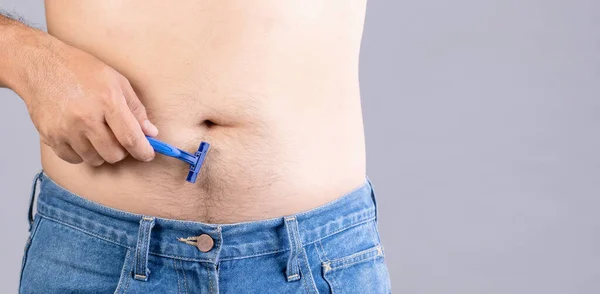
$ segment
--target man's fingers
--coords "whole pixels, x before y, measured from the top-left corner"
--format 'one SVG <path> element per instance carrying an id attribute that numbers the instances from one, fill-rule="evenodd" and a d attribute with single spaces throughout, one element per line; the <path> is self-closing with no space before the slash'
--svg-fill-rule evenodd
<path id="1" fill-rule="evenodd" d="M 71 148 L 82 158 L 84 162 L 92 166 L 99 166 L 104 163 L 103 159 L 95 149 L 94 147 L 88 139 L 82 136 L 83 137 L 77 137 L 73 138 L 70 142 Z"/>
<path id="2" fill-rule="evenodd" d="M 135 158 L 142 161 L 149 161 L 153 159 L 155 154 L 152 147 L 145 136 L 139 123 L 135 116 L 133 115 L 125 101 L 117 102 L 114 109 L 113 109 L 107 113 L 105 118 L 108 125 L 114 134 L 119 143 L 123 147 Z"/>
<path id="3" fill-rule="evenodd" d="M 146 109 L 139 99 L 128 80 L 125 79 L 122 83 L 123 94 L 126 100 L 128 106 L 131 111 L 139 123 L 143 131 L 146 135 L 153 136 L 158 136 L 158 130 L 149 120 L 147 114 Z"/>
<path id="4" fill-rule="evenodd" d="M 72 164 L 78 164 L 83 162 L 83 159 L 66 143 L 62 143 L 52 148 L 54 149 L 53 150 L 57 156 L 64 160 L 64 161 L 68 162 Z"/>
<path id="5" fill-rule="evenodd" d="M 118 162 L 124 159 L 127 155 L 126 151 L 123 148 L 118 141 L 115 136 L 107 125 L 104 124 L 94 130 L 95 131 L 87 136 L 89 140 L 95 149 L 102 158 L 105 161 L 111 164 Z"/>

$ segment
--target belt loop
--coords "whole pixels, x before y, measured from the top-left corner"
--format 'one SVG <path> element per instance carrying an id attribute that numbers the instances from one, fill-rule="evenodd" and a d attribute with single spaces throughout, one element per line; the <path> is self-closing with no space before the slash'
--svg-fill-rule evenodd
<path id="1" fill-rule="evenodd" d="M 40 179 L 41 181 L 41 177 L 43 173 L 43 170 L 42 170 L 36 174 L 33 180 L 29 204 L 28 215 L 29 227 L 28 231 L 30 232 L 32 228 L 32 226 L 34 219 L 33 212 L 33 208 L 35 201 L 35 196 L 37 189 L 37 184 Z"/>
<path id="2" fill-rule="evenodd" d="M 377 221 L 378 217 L 378 212 L 376 196 L 375 191 L 373 187 L 373 185 L 371 181 L 367 175 L 366 178 L 366 179 L 369 185 L 371 193 L 371 198 L 372 198 L 375 210 L 375 218 Z"/>
<path id="3" fill-rule="evenodd" d="M 290 282 L 300 280 L 299 262 L 298 258 L 302 249 L 302 245 L 299 234 L 298 224 L 297 220 L 295 216 L 285 217 L 284 220 L 290 246 L 290 253 L 287 264 L 286 273 L 287 281 Z"/>
<path id="4" fill-rule="evenodd" d="M 155 218 L 146 216 L 143 216 L 140 221 L 137 244 L 135 254 L 134 273 L 134 277 L 136 280 L 147 281 L 150 271 L 148 268 L 148 256 L 150 244 L 151 231 L 155 224 Z"/>

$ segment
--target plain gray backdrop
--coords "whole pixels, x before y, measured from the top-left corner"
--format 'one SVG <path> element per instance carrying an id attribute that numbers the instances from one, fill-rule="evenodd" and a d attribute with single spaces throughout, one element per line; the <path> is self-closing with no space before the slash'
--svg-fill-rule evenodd
<path id="1" fill-rule="evenodd" d="M 510 0 L 484 1 L 480 0 L 426 1 L 370 0 L 361 56 L 361 84 L 368 153 L 368 172 L 377 192 L 380 211 L 380 228 L 395 293 L 455 294 L 486 293 L 598 294 L 600 288 L 600 0 Z M 27 234 L 26 212 L 32 176 L 40 169 L 38 137 L 21 100 L 9 90 L 0 90 L 0 249 L 0 293 L 16 293 L 22 252 Z M 46 27 L 42 0 L 0 0 L 0 7 L 17 13 L 40 27 Z"/>

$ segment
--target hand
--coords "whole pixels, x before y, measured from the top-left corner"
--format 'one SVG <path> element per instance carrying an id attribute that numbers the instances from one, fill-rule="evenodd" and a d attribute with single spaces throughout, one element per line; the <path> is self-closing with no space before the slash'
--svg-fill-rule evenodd
<path id="1" fill-rule="evenodd" d="M 140 161 L 151 161 L 155 154 L 145 135 L 154 136 L 158 134 L 157 128 L 149 121 L 144 107 L 127 79 L 117 71 L 90 54 L 54 39 L 25 54 L 27 62 L 23 75 L 26 84 L 21 83 L 16 91 L 25 101 L 32 120 L 40 135 L 41 141 L 52 148 L 59 157 L 68 162 L 75 164 L 84 162 L 92 166 L 98 166 L 106 162 L 111 164 L 121 161 L 129 154 Z"/>

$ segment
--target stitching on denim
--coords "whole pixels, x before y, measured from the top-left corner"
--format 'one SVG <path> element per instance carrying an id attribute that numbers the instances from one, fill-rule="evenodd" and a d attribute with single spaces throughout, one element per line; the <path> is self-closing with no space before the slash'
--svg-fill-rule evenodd
<path id="1" fill-rule="evenodd" d="M 373 252 L 378 251 L 379 245 L 376 245 L 372 247 L 365 250 L 360 251 L 350 255 L 342 257 L 338 259 L 333 260 L 330 262 L 334 264 L 343 263 L 341 264 L 345 263 L 345 261 L 359 257 L 363 256 L 364 255 L 368 255 L 372 253 Z"/>
<path id="2" fill-rule="evenodd" d="M 332 270 L 331 263 L 332 262 L 323 262 L 322 265 L 323 269 L 325 273 L 330 271 Z"/>
<path id="3" fill-rule="evenodd" d="M 213 294 L 211 293 L 213 293 L 212 288 L 212 280 L 210 276 L 210 270 L 208 269 L 206 270 L 207 274 L 207 278 L 209 282 L 209 293 Z"/>
<path id="4" fill-rule="evenodd" d="M 312 245 L 316 248 L 315 249 L 320 262 L 323 263 L 326 259 L 326 257 L 323 253 L 322 255 L 320 248 L 319 250 L 319 246 L 321 243 L 320 239 L 319 241 L 315 242 L 316 243 Z M 325 259 L 325 260 L 322 258 L 323 256 Z"/>
<path id="5" fill-rule="evenodd" d="M 142 243 L 140 249 L 140 257 L 142 258 L 140 264 L 140 270 L 142 270 L 144 274 L 143 274 L 146 278 L 147 280 L 148 272 L 148 256 L 150 237 L 150 231 L 151 229 L 150 224 L 146 223 L 143 227 L 144 230 L 143 235 Z"/>
<path id="6" fill-rule="evenodd" d="M 377 227 L 377 216 L 376 216 L 372 225 L 370 227 L 369 225 L 371 232 L 372 230 L 374 240 L 373 241 L 377 243 L 379 243 L 381 242 L 379 234 Z"/>
<path id="7" fill-rule="evenodd" d="M 307 271 L 307 272 L 304 276 L 304 281 L 307 292 L 308 293 L 318 293 L 318 292 L 312 271 L 310 266 L 310 262 L 309 262 L 307 253 L 305 248 L 303 248 L 301 261 L 304 265 L 304 267 Z M 312 285 L 313 292 L 310 291 L 310 286 L 308 285 L 309 281 Z M 302 272 L 302 267 L 300 268 L 301 272 Z"/>
<path id="8" fill-rule="evenodd" d="M 331 294 L 335 294 L 334 288 L 336 288 L 333 281 L 329 279 L 328 278 L 327 271 L 323 270 L 321 274 L 323 279 L 324 279 L 329 289 Z"/>
<path id="9" fill-rule="evenodd" d="M 212 260 L 208 259 L 201 259 L 189 258 L 180 256 L 176 256 L 149 251 L 149 254 L 156 256 L 168 258 L 171 258 L 179 260 L 197 262 L 212 262 Z"/>
<path id="10" fill-rule="evenodd" d="M 136 278 L 142 278 L 145 280 L 147 280 L 150 273 L 148 266 L 149 250 L 151 238 L 151 232 L 155 224 L 155 219 L 151 217 L 144 216 L 140 221 L 139 227 L 138 238 L 137 250 L 136 271 Z"/>
<path id="11" fill-rule="evenodd" d="M 178 294 L 182 293 L 180 283 L 180 279 L 179 272 L 177 268 L 175 259 L 171 259 L 173 263 L 173 267 L 175 271 L 177 278 Z"/>
<path id="12" fill-rule="evenodd" d="M 256 253 L 252 255 L 235 257 L 223 258 L 219 260 L 223 261 L 238 260 L 243 259 L 257 257 L 259 256 L 273 254 L 282 252 L 289 251 L 289 249 L 276 249 L 278 250 L 267 251 Z"/>
<path id="13" fill-rule="evenodd" d="M 328 256 L 327 257 L 326 249 L 325 251 L 324 247 L 322 243 L 322 240 L 319 240 L 318 243 L 322 251 L 324 257 L 326 261 L 329 261 L 330 260 Z"/>
<path id="14" fill-rule="evenodd" d="M 346 263 L 341 266 L 335 267 L 332 268 L 332 271 L 346 268 L 353 265 L 358 264 L 369 261 L 374 260 L 381 257 L 382 259 L 383 257 L 383 255 L 375 255 L 373 256 L 372 256 L 349 263 Z"/>
<path id="15" fill-rule="evenodd" d="M 344 227 L 324 236 L 314 240 L 308 243 L 304 244 L 304 247 L 310 245 L 337 234 L 343 231 L 350 229 L 354 227 L 359 226 L 374 220 L 374 218 L 369 218 L 369 219 L 350 225 Z M 221 261 L 237 260 L 256 257 L 264 255 L 279 253 L 289 251 L 289 248 L 285 249 L 280 249 L 260 252 L 250 255 L 235 257 L 222 258 Z M 179 258 L 183 260 L 188 260 L 195 261 L 197 260 L 191 259 Z M 211 261 L 206 261 L 209 262 Z"/>
<path id="16" fill-rule="evenodd" d="M 217 265 L 216 263 L 217 277 L 217 282 L 219 281 L 220 275 L 221 264 L 220 261 Z"/>
<path id="17" fill-rule="evenodd" d="M 297 250 L 296 246 L 297 241 L 295 238 L 294 229 L 292 220 L 296 219 L 289 219 L 285 218 L 285 228 L 286 230 L 290 248 L 290 252 L 286 266 L 286 270 L 287 280 L 289 282 L 299 277 L 299 275 L 295 273 L 295 266 L 294 262 L 297 260 L 295 255 Z"/>
<path id="18" fill-rule="evenodd" d="M 331 266 L 331 270 L 340 269 L 359 263 L 371 260 L 371 259 L 375 259 L 378 257 L 384 257 L 383 252 L 380 245 L 376 245 L 375 247 L 338 259 L 329 262 L 327 263 Z M 347 261 L 357 258 L 357 260 L 350 262 Z M 377 250 L 377 254 L 371 254 Z"/>
<path id="19" fill-rule="evenodd" d="M 308 243 L 304 245 L 309 245 L 339 233 L 346 230 L 362 225 L 371 221 L 375 219 L 373 218 L 372 218 L 356 223 L 352 224 L 332 232 L 309 243 Z"/>
<path id="20" fill-rule="evenodd" d="M 177 267 L 177 260 L 175 259 L 170 259 L 173 261 L 173 265 L 176 272 L 177 277 L 178 293 L 183 293 L 183 291 L 181 289 L 181 284 L 180 286 L 181 280 L 178 268 Z"/>
<path id="21" fill-rule="evenodd" d="M 134 273 L 136 278 L 137 278 L 143 275 L 138 274 L 141 273 L 142 269 L 141 270 L 142 265 L 141 256 L 141 249 L 143 238 L 144 233 L 145 235 L 145 228 L 144 223 L 142 220 L 139 226 L 138 236 L 136 246 L 136 256 Z M 145 275 L 141 278 L 146 278 L 146 276 Z"/>
<path id="22" fill-rule="evenodd" d="M 293 218 L 294 222 L 293 223 L 293 230 L 292 232 L 296 241 L 297 245 L 299 244 L 301 249 L 302 245 L 302 240 L 300 235 L 299 232 L 299 225 L 295 218 Z"/>
<path id="23" fill-rule="evenodd" d="M 301 273 L 300 258 L 301 253 L 304 249 L 301 238 L 299 233 L 299 229 L 298 224 L 295 218 L 294 219 L 294 223 L 293 230 L 292 232 L 295 237 L 296 249 L 295 257 L 296 261 L 296 265 L 298 268 L 298 273 Z"/>
<path id="24" fill-rule="evenodd" d="M 38 213 L 40 216 L 45 218 L 49 220 L 69 227 L 76 230 L 80 231 L 84 233 L 95 237 L 103 240 L 110 243 L 129 249 L 134 248 L 129 246 L 112 240 L 83 229 L 53 218 L 42 214 Z"/>
<path id="25" fill-rule="evenodd" d="M 136 247 L 132 247 L 96 234 L 86 230 L 64 222 L 39 212 L 38 213 L 39 215 L 47 219 L 64 225 L 87 234 L 98 238 L 110 243 L 131 249 Z M 332 232 L 326 235 L 316 239 L 304 245 L 307 246 L 313 244 L 318 241 L 325 239 L 348 229 L 358 226 L 362 225 L 376 219 L 373 217 L 363 221 L 346 226 Z M 260 252 L 250 255 L 241 256 L 237 257 L 231 257 L 220 259 L 224 261 L 233 260 L 237 260 L 256 257 L 264 255 L 273 254 L 287 251 L 290 249 L 278 249 L 274 250 Z M 152 255 L 170 258 L 174 258 L 180 260 L 198 262 L 213 262 L 209 259 L 203 259 L 189 258 L 181 256 L 177 256 L 165 254 L 149 251 Z"/>
<path id="26" fill-rule="evenodd" d="M 141 226 L 139 231 L 137 240 L 136 244 L 134 264 L 134 277 L 136 278 L 140 275 L 138 274 L 140 271 L 139 269 L 140 265 L 140 253 L 141 249 L 140 248 L 141 240 L 143 232 Z"/>
<path id="27" fill-rule="evenodd" d="M 133 247 L 111 240 L 88 231 L 72 225 L 42 214 L 39 215 L 51 221 L 56 222 L 87 234 L 103 240 L 110 243 L 123 247 L 128 249 L 135 250 L 135 246 Z M 212 260 L 206 259 L 200 259 L 188 258 L 180 256 L 176 256 L 149 251 L 149 254 L 162 257 L 170 258 L 187 261 L 200 262 L 212 262 Z M 279 250 L 275 252 L 286 251 L 284 250 Z M 272 253 L 276 253 L 274 252 L 267 252 L 267 254 Z M 131 267 L 134 268 L 135 264 Z M 255 256 L 250 256 L 253 257 Z"/>
<path id="28" fill-rule="evenodd" d="M 310 294 L 306 280 L 307 280 L 306 276 L 307 275 L 303 273 L 304 278 L 301 280 L 303 280 L 302 283 L 304 286 L 305 290 L 307 294 Z M 301 268 L 300 271 L 302 271 Z"/>
<path id="29" fill-rule="evenodd" d="M 183 263 L 180 259 L 179 261 L 180 263 L 180 267 L 182 271 L 184 279 L 184 289 L 186 294 L 188 293 L 187 279 L 184 267 L 183 268 Z"/>
<path id="30" fill-rule="evenodd" d="M 375 238 L 377 237 L 377 235 L 374 229 L 373 230 L 373 226 L 369 226 L 369 230 L 372 234 L 372 237 Z M 376 238 L 374 241 L 377 242 Z"/>
<path id="31" fill-rule="evenodd" d="M 241 226 L 252 223 L 258 225 L 258 226 L 267 224 L 272 223 L 276 223 L 281 222 L 281 218 L 280 217 L 274 218 L 257 221 L 250 221 L 242 222 L 231 224 L 221 224 L 217 226 L 229 228 L 233 228 Z"/>
<path id="32" fill-rule="evenodd" d="M 127 265 L 129 258 L 130 251 L 131 250 L 127 249 L 125 259 L 123 263 L 121 274 L 117 287 L 114 293 L 118 293 L 120 291 L 123 284 L 123 279 L 125 278 L 125 274 L 127 267 Z"/>
<path id="33" fill-rule="evenodd" d="M 132 270 L 134 266 L 134 261 L 133 258 L 130 262 L 130 269 L 128 275 L 127 284 L 125 290 L 123 294 L 127 294 L 126 293 L 128 290 L 132 280 L 133 280 L 132 273 L 133 273 Z"/>
<path id="34" fill-rule="evenodd" d="M 215 262 L 220 262 L 220 256 L 222 251 L 223 243 L 222 228 L 223 227 L 219 226 L 217 228 L 217 233 L 218 235 L 216 249 Z M 217 269 L 218 271 L 218 268 Z M 218 276 L 218 273 L 217 274 Z"/>

